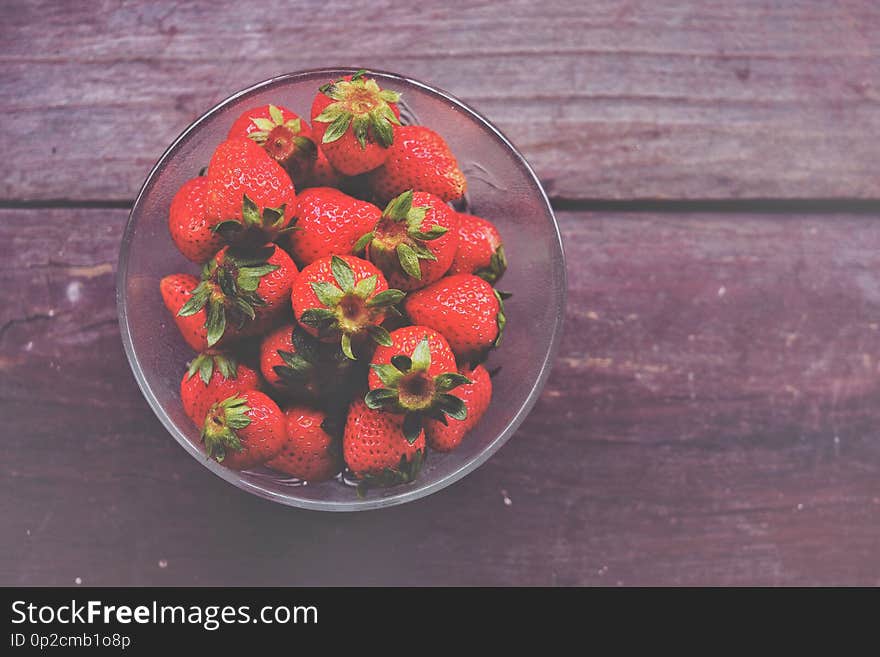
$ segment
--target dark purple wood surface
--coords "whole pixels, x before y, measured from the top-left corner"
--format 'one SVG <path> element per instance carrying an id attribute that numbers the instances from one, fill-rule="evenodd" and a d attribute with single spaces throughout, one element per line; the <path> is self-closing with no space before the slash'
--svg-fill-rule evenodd
<path id="1" fill-rule="evenodd" d="M 704 2 L 485 3 L 441 3 L 414 18 L 403 3 L 303 3 L 298 14 L 273 3 L 135 3 L 109 4 L 14 2 L 0 6 L 0 143 L 6 164 L 0 180 L 0 411 L 5 449 L 0 460 L 0 584 L 317 584 L 880 584 L 880 235 L 880 168 L 877 157 L 880 13 L 870 2 Z M 476 104 L 522 146 L 557 202 L 569 265 L 567 329 L 555 368 L 539 403 L 515 437 L 485 465 L 449 489 L 403 507 L 348 516 L 300 511 L 265 502 L 231 487 L 188 458 L 153 416 L 131 376 L 119 339 L 114 293 L 116 258 L 129 203 L 147 170 L 173 136 L 204 108 L 240 87 L 286 69 L 357 61 L 425 78 Z M 331 27 L 344 36 L 384 26 L 385 40 L 342 40 L 331 62 L 322 37 Z M 268 35 L 292 50 L 286 61 L 267 48 Z M 687 199 L 722 199 L 709 208 Z M 652 203 L 604 203 L 647 198 Z"/>
<path id="2" fill-rule="evenodd" d="M 880 132 L 880 29 L 880 5 L 870 0 L 787 0 L 783 2 L 706 0 L 569 0 L 488 2 L 432 0 L 416 14 L 410 1 L 309 0 L 298 2 L 152 2 L 5 0 L 0 11 L 0 69 L 6 120 L 0 123 L 0 142 L 16 169 L 0 179 L 1 198 L 100 200 L 131 200 L 158 155 L 194 118 L 233 92 L 281 73 L 343 64 L 390 70 L 430 82 L 475 105 L 513 139 L 540 173 L 551 196 L 569 199 L 805 197 L 877 197 L 880 191 L 875 144 L 864 136 Z"/>

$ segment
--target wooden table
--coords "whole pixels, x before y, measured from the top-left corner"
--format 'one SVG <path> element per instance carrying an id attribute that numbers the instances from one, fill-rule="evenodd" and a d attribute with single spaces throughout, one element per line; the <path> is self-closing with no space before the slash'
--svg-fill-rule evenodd
<path id="1" fill-rule="evenodd" d="M 880 584 L 880 203 L 880 6 L 868 0 L 627 1 L 474 3 L 470 0 L 444 0 L 414 14 L 405 1 L 288 3 L 56 2 L 13 0 L 0 7 L 0 153 L 0 244 L 3 302 L 0 308 L 0 520 L 0 584 L 43 585 L 570 584 Z M 123 355 L 115 313 L 114 274 L 120 237 L 134 193 L 165 146 L 203 110 L 238 89 L 281 72 L 337 64 L 396 70 L 450 90 L 494 120 L 531 160 L 556 205 L 569 259 L 567 330 L 555 369 L 538 405 L 512 441 L 476 473 L 423 501 L 379 512 L 339 515 L 292 510 L 241 493 L 189 458 L 162 428 L 141 396 Z"/>

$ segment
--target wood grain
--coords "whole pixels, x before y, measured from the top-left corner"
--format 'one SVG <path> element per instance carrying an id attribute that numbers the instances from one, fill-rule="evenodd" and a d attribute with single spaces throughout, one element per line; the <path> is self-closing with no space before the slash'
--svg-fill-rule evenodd
<path id="1" fill-rule="evenodd" d="M 0 199 L 126 200 L 133 198 L 150 167 L 176 135 L 207 108 L 240 88 L 284 72 L 344 63 L 397 71 L 446 89 L 474 105 L 503 129 L 533 163 L 552 197 L 569 199 L 694 198 L 878 198 L 880 191 L 876 147 L 870 136 L 880 132 L 880 6 L 869 0 L 764 2 L 614 0 L 486 3 L 456 0 L 425 6 L 414 16 L 411 3 L 383 0 L 367 4 L 333 1 L 238 3 L 156 1 L 68 3 L 16 0 L 0 5 L 0 111 L 11 120 L 0 122 L 0 148 L 11 165 L 0 181 Z"/>
<path id="2" fill-rule="evenodd" d="M 419 502 L 383 511 L 341 516 L 291 510 L 246 495 L 210 474 L 174 444 L 142 399 L 125 362 L 115 320 L 113 271 L 125 210 L 0 210 L 0 242 L 19 257 L 0 259 L 7 297 L 0 311 L 0 401 L 5 447 L 0 480 L 0 584 L 136 584 L 857 584 L 880 585 L 880 444 L 876 441 L 880 307 L 880 226 L 875 216 L 632 215 L 561 213 L 569 261 L 570 293 L 566 335 L 555 368 L 540 402 L 512 441 L 479 470 L 450 488 Z"/>

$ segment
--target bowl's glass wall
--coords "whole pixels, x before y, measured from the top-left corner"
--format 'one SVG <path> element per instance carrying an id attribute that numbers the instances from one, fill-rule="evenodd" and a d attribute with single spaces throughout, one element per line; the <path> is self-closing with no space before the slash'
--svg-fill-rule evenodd
<path id="1" fill-rule="evenodd" d="M 506 303 L 508 322 L 502 347 L 491 355 L 488 368 L 502 367 L 494 380 L 494 400 L 483 420 L 454 453 L 443 455 L 432 452 L 419 479 L 411 485 L 369 492 L 365 500 L 358 499 L 353 489 L 337 482 L 297 487 L 268 472 L 236 473 L 205 459 L 201 451 L 197 429 L 182 412 L 179 396 L 179 382 L 183 367 L 193 354 L 180 337 L 161 300 L 157 284 L 164 275 L 175 272 L 198 273 L 198 268 L 178 254 L 167 231 L 167 214 L 171 198 L 184 181 L 198 174 L 237 116 L 248 107 L 271 102 L 284 105 L 307 117 L 316 87 L 332 77 L 328 72 L 285 76 L 238 95 L 205 116 L 167 152 L 148 181 L 134 209 L 125 237 L 120 263 L 120 303 L 124 338 L 138 381 L 162 421 L 184 447 L 222 477 L 252 492 L 294 505 L 335 510 L 384 506 L 420 496 L 453 481 L 489 456 L 511 434 L 534 401 L 546 375 L 559 329 L 564 302 L 564 265 L 558 231 L 548 203 L 534 176 L 515 151 L 494 131 L 464 107 L 440 93 L 398 77 L 377 75 L 384 86 L 401 92 L 412 114 L 446 138 L 468 178 L 470 211 L 496 222 L 502 235 L 510 266 L 498 288 L 514 293 Z"/>

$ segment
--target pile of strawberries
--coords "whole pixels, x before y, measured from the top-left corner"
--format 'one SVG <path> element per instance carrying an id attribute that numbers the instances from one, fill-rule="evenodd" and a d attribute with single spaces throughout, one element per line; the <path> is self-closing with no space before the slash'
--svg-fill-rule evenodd
<path id="1" fill-rule="evenodd" d="M 204 173 L 181 186 L 170 206 L 169 228 L 174 242 L 185 257 L 202 266 L 200 278 L 184 273 L 166 276 L 160 283 L 162 296 L 184 339 L 197 353 L 181 380 L 181 400 L 186 413 L 200 427 L 206 453 L 230 468 L 247 469 L 262 465 L 307 482 L 327 481 L 345 471 L 364 486 L 386 486 L 414 480 L 424 461 L 427 446 L 444 453 L 455 448 L 486 411 L 493 391 L 489 375 L 481 363 L 490 349 L 499 345 L 505 322 L 502 295 L 492 287 L 507 267 L 500 235 L 490 221 L 456 211 L 450 204 L 464 195 L 467 182 L 443 137 L 424 126 L 400 124 L 399 94 L 383 88 L 361 71 L 320 86 L 311 109 L 312 126 L 285 107 L 270 105 L 247 110 L 233 124 L 226 140 L 216 148 Z"/>

